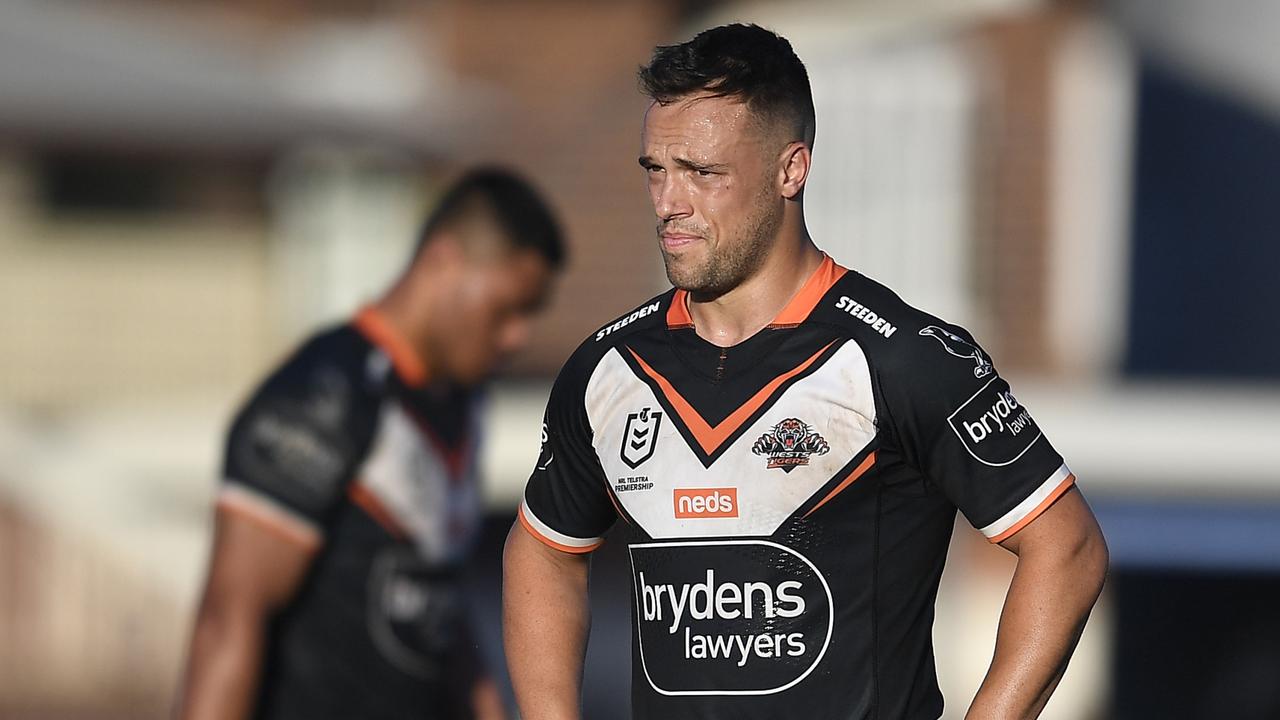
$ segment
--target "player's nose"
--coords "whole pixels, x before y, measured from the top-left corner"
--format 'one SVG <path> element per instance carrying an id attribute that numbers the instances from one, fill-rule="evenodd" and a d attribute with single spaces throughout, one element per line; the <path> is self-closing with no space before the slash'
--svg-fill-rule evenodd
<path id="1" fill-rule="evenodd" d="M 653 194 L 653 203 L 656 215 L 663 220 L 684 217 L 691 213 L 691 207 L 687 193 L 678 181 L 674 180 L 670 173 L 666 173 L 659 182 L 654 183 Z"/>

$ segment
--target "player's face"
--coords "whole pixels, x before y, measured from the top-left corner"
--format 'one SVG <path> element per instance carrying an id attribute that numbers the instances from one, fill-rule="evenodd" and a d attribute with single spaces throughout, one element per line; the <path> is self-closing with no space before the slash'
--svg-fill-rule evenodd
<path id="1" fill-rule="evenodd" d="M 647 173 L 649 194 L 656 214 L 659 244 L 669 280 L 677 287 L 700 294 L 717 296 L 739 285 L 761 266 L 780 228 L 784 204 L 778 185 L 778 147 L 744 103 L 735 99 L 698 96 L 663 105 L 653 102 L 645 114 L 640 163 Z"/>
<path id="2" fill-rule="evenodd" d="M 445 367 L 441 368 L 451 379 L 466 384 L 478 383 L 491 374 L 506 357 L 525 346 L 530 338 L 533 317 L 546 301 L 552 277 L 550 266 L 540 254 L 531 250 L 509 250 L 496 257 L 467 260 L 455 286 L 454 298 L 443 321 L 451 330 L 440 338 L 441 345 L 434 354 Z"/>

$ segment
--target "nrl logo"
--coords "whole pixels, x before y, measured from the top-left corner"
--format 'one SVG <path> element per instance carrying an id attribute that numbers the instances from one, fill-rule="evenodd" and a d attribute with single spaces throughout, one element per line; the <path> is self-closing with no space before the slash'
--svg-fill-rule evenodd
<path id="1" fill-rule="evenodd" d="M 647 406 L 639 412 L 628 414 L 620 452 L 621 459 L 630 469 L 635 469 L 650 458 L 654 453 L 662 416 L 662 412 L 654 412 Z"/>
<path id="2" fill-rule="evenodd" d="M 830 451 L 830 447 L 825 439 L 804 422 L 796 418 L 787 418 L 775 425 L 772 431 L 761 436 L 752 447 L 752 453 L 769 457 L 767 469 L 780 468 L 787 474 L 797 467 L 807 465 L 811 455 L 823 455 Z"/>

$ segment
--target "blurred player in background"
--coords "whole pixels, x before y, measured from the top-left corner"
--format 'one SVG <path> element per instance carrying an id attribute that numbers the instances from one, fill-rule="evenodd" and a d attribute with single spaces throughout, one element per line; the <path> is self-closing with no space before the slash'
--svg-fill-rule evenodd
<path id="1" fill-rule="evenodd" d="M 503 704 L 470 635 L 459 579 L 481 512 L 475 474 L 478 434 L 476 389 L 502 358 L 527 342 L 531 317 L 545 302 L 554 273 L 563 261 L 562 239 L 554 214 L 529 183 L 500 169 L 478 169 L 450 188 L 426 223 L 409 266 L 385 294 L 346 323 L 313 336 L 264 382 L 237 416 L 230 430 L 207 584 L 199 607 L 180 704 L 180 718 L 312 720 L 316 718 L 504 718 Z"/>
<path id="2" fill-rule="evenodd" d="M 561 370 L 546 409 L 543 450 L 506 545 L 504 599 L 506 651 L 518 702 L 525 720 L 577 718 L 588 623 L 587 557 L 621 517 L 633 573 L 632 710 L 636 720 L 821 718 L 934 720 L 943 713 L 931 643 L 934 604 L 957 509 L 990 540 L 1019 556 L 989 671 L 968 712 L 973 720 L 1038 716 L 1061 676 L 1106 575 L 1106 543 L 1067 466 L 968 332 L 910 306 L 877 282 L 837 264 L 814 245 L 804 222 L 803 201 L 814 138 L 814 109 L 806 70 L 786 40 L 754 25 L 713 28 L 680 45 L 659 48 L 639 77 L 652 102 L 644 116 L 641 159 L 657 219 L 659 244 L 673 288 L 605 326 L 582 344 Z"/>

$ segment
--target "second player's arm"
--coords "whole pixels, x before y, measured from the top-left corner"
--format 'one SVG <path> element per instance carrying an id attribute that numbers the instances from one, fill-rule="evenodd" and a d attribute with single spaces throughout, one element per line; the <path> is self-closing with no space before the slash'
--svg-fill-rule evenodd
<path id="1" fill-rule="evenodd" d="M 1000 544 L 1019 557 L 1001 616 L 992 664 L 967 714 L 965 720 L 1019 720 L 1038 717 L 1061 678 L 1103 584 L 1108 566 L 1108 553 L 1101 530 L 1081 493 L 1073 488 L 1034 521 Z"/>
<path id="2" fill-rule="evenodd" d="M 215 536 L 207 583 L 199 607 L 177 713 L 179 720 L 233 720 L 250 716 L 258 685 L 267 627 L 273 614 L 294 595 L 312 561 L 314 548 L 281 538 L 255 520 L 222 508 L 217 511 Z"/>
<path id="3" fill-rule="evenodd" d="M 505 648 L 512 684 L 523 720 L 577 720 L 581 715 L 581 689 L 584 659 L 590 624 L 588 593 L 589 557 L 585 554 L 572 554 L 552 548 L 539 541 L 517 521 L 508 535 L 504 555 L 503 622 Z"/>

